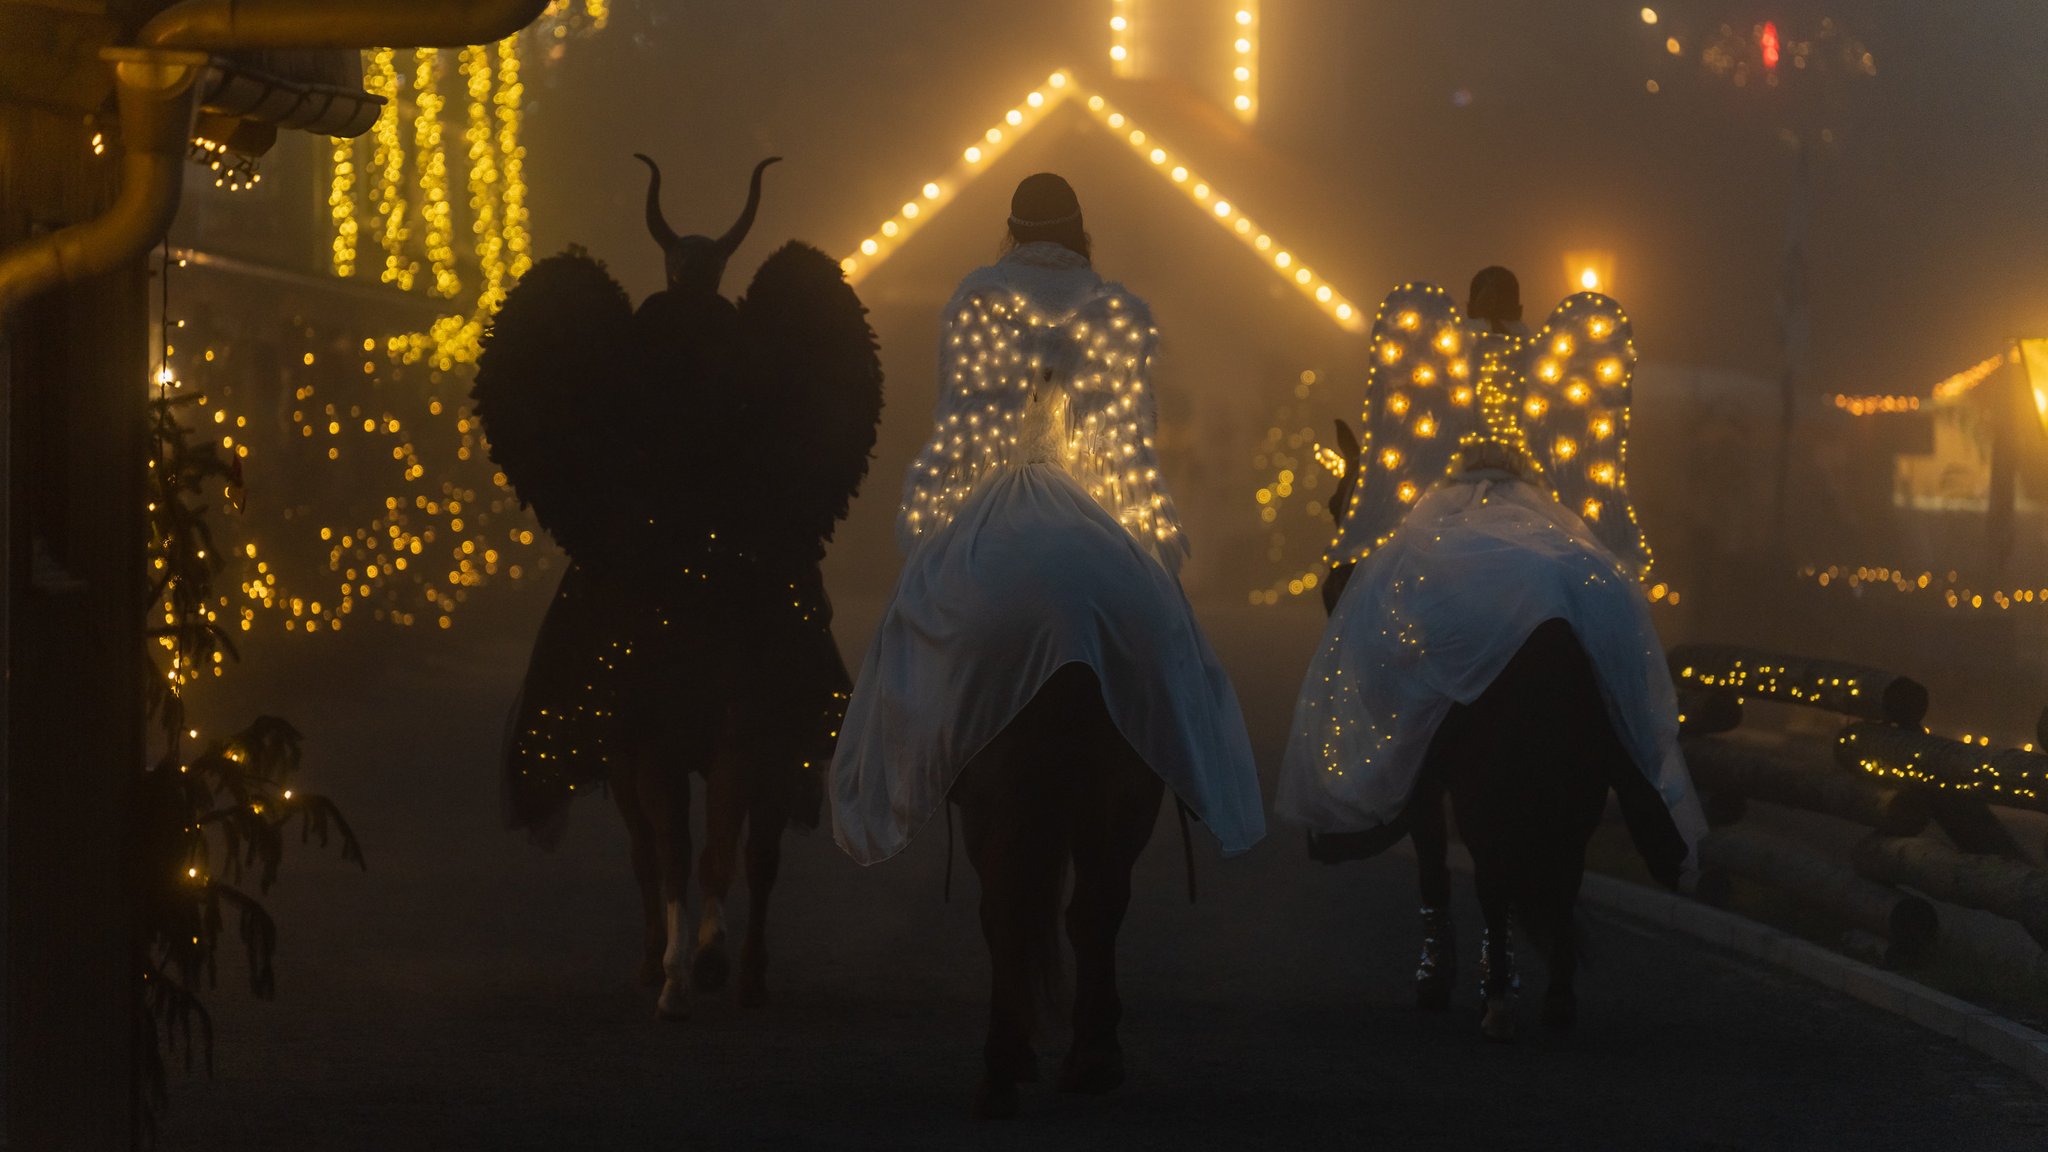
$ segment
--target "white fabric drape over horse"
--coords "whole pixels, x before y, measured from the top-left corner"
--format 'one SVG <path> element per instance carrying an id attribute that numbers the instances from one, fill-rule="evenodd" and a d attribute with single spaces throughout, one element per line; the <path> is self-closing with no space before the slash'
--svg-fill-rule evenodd
<path id="1" fill-rule="evenodd" d="M 1176 575 L 1188 547 L 1157 470 L 1150 361 L 1157 337 L 1144 301 L 1095 275 L 1085 259 L 1055 244 L 1029 242 L 965 279 L 946 309 L 940 346 L 941 382 L 933 437 L 907 476 L 897 532 L 907 560 L 858 678 L 833 764 L 831 791 L 835 836 L 854 859 L 869 864 L 897 853 L 938 807 L 958 772 L 1017 715 L 1058 667 L 1079 662 L 1093 669 L 1118 730 L 1232 854 L 1247 849 L 1264 835 L 1264 817 L 1250 745 L 1233 690 L 1194 618 Z"/>
<path id="2" fill-rule="evenodd" d="M 1689 848 L 1705 833 L 1705 823 L 1679 748 L 1675 691 L 1639 580 L 1595 539 L 1584 523 L 1547 492 L 1506 472 L 1487 470 L 1450 477 L 1419 499 L 1398 529 L 1360 563 L 1344 589 L 1305 677 L 1275 799 L 1275 813 L 1321 832 L 1359 832 L 1390 823 L 1405 806 L 1437 727 L 1454 703 L 1472 703 L 1486 690 L 1537 626 L 1552 617 L 1568 622 L 1592 661 L 1615 730 L 1636 765 L 1659 793 Z"/>

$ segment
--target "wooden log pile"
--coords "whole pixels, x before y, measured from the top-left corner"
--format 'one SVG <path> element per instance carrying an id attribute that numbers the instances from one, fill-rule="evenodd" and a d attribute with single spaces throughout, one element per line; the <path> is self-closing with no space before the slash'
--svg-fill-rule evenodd
<path id="1" fill-rule="evenodd" d="M 1684 645 L 1668 655 L 1684 716 L 1682 744 L 1714 829 L 1700 845 L 1703 898 L 1726 897 L 1729 876 L 1773 888 L 1833 914 L 1866 949 L 1874 942 L 1887 963 L 1912 963 L 1931 952 L 1940 928 L 1934 901 L 1988 912 L 2020 924 L 2035 942 L 2048 949 L 2048 870 L 2029 862 L 1993 808 L 2019 808 L 2048 813 L 2048 755 L 2028 749 L 1999 749 L 1931 735 L 1920 726 L 1929 706 L 1926 688 L 1907 677 L 1873 667 L 1720 645 Z M 1820 814 L 1871 830 L 1843 859 L 1742 820 L 1749 800 Z M 1742 701 L 1766 699 L 1834 712 L 1847 720 L 1834 739 L 1792 738 L 1740 731 Z M 2048 746 L 2048 710 L 2037 725 Z"/>

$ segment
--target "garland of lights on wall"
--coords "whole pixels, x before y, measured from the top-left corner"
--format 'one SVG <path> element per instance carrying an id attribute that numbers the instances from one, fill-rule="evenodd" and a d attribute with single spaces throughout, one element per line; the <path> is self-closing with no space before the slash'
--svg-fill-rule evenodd
<path id="1" fill-rule="evenodd" d="M 275 625 L 289 632 L 336 631 L 351 617 L 448 628 L 473 589 L 496 575 L 518 580 L 553 563 L 530 518 L 488 462 L 479 424 L 467 408 L 465 381 L 435 368 L 398 366 L 376 355 L 377 339 L 310 322 L 297 322 L 281 346 L 224 326 L 208 329 L 182 318 L 174 322 L 152 390 L 190 405 L 196 426 L 211 429 L 239 469 L 261 476 L 256 495 L 290 530 L 280 542 L 259 538 L 274 518 L 246 512 L 247 494 L 238 483 L 220 494 L 231 512 L 211 524 L 215 546 L 231 577 L 205 615 L 208 623 L 245 632 Z M 291 390 L 288 419 L 249 417 L 280 383 Z M 241 384 L 274 353 L 284 354 L 283 379 Z"/>
<path id="2" fill-rule="evenodd" d="M 471 592 L 495 576 L 515 580 L 551 567 L 552 558 L 500 473 L 493 471 L 458 368 L 474 361 L 485 322 L 531 261 L 521 124 L 523 112 L 522 54 L 538 43 L 554 59 L 567 38 L 601 30 L 610 16 L 606 0 L 556 0 L 533 27 L 503 41 L 451 51 L 377 49 L 364 53 L 364 88 L 387 102 L 366 139 L 329 139 L 332 272 L 448 300 L 463 295 L 468 260 L 475 261 L 474 304 L 419 331 L 395 335 L 343 331 L 316 321 L 296 325 L 282 383 L 292 398 L 284 431 L 269 435 L 270 417 L 251 423 L 274 384 L 238 385 L 262 361 L 251 333 L 169 319 L 152 388 L 194 411 L 238 466 L 261 470 L 260 499 L 280 495 L 283 540 L 260 538 L 257 515 L 228 515 L 215 525 L 217 560 L 231 570 L 203 617 L 212 626 L 245 632 L 275 625 L 292 632 L 336 631 L 351 617 L 448 628 Z M 460 216 L 451 183 L 453 164 L 462 165 L 467 187 Z M 217 653 L 209 668 L 171 668 L 174 684 L 222 667 Z M 321 461 L 349 466 L 347 483 L 325 482 Z M 242 512 L 246 493 L 237 484 L 222 493 L 224 507 Z M 364 488 L 365 459 L 388 471 Z M 259 178 L 229 170 L 223 183 Z M 459 131 L 459 153 L 452 163 L 450 134 Z M 319 491 L 290 493 L 300 481 Z M 315 508 L 316 523 L 296 524 Z"/>

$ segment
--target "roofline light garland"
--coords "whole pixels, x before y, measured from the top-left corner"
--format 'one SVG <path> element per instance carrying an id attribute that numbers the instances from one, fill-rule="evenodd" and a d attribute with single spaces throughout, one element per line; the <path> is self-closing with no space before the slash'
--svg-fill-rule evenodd
<path id="1" fill-rule="evenodd" d="M 912 237 L 922 225 L 949 204 L 957 192 L 997 161 L 1012 145 L 1025 136 L 1077 88 L 1065 69 L 1053 72 L 1043 85 L 1031 91 L 961 153 L 961 158 L 944 176 L 924 182 L 918 191 L 840 262 L 849 283 L 856 285 Z"/>
<path id="2" fill-rule="evenodd" d="M 1347 332 L 1365 332 L 1366 320 L 1351 300 L 1302 262 L 1288 249 L 1203 178 L 1180 161 L 1158 140 L 1099 96 L 1087 96 L 1087 112 L 1130 146 L 1162 178 L 1179 189 L 1221 228 L 1243 243 L 1279 277 L 1292 285 Z"/>
<path id="3" fill-rule="evenodd" d="M 1933 388 L 1933 397 L 1938 401 L 1958 399 L 1979 385 L 2008 360 L 2010 352 L 2002 351 L 1938 383 Z"/>
<path id="4" fill-rule="evenodd" d="M 1136 75 L 1132 54 L 1133 50 L 1131 35 L 1133 0 L 1111 0 L 1112 13 L 1109 23 L 1111 33 L 1108 54 L 1111 64 L 1112 74 L 1120 78 L 1128 78 Z"/>
<path id="5" fill-rule="evenodd" d="M 1174 153 L 1098 95 L 1090 95 L 1084 103 L 1092 116 L 1124 141 L 1165 179 L 1191 198 L 1218 226 L 1231 233 L 1341 327 L 1362 334 L 1367 327 L 1364 317 L 1352 302 L 1312 270 L 1197 173 L 1175 159 Z"/>
<path id="6" fill-rule="evenodd" d="M 1976 388 L 2003 364 L 2019 362 L 2018 352 L 2015 348 L 2000 352 L 1946 378 L 1934 385 L 1928 396 L 1892 394 L 1861 395 L 1838 393 L 1831 397 L 1833 405 L 1853 416 L 1894 414 L 1918 411 L 1927 405 L 1952 402 L 1960 399 Z"/>
<path id="7" fill-rule="evenodd" d="M 1085 106 L 1098 122 L 1121 138 L 1165 180 L 1190 197 L 1210 219 L 1249 247 L 1263 262 L 1345 330 L 1363 334 L 1367 323 L 1357 307 L 1197 174 L 1174 160 L 1173 155 L 1099 95 L 1085 96 Z M 1069 72 L 1060 69 L 962 152 L 962 158 L 945 177 L 928 182 L 840 262 L 849 283 L 857 285 L 963 189 L 1048 115 L 1063 99 L 1085 95 Z"/>
<path id="8" fill-rule="evenodd" d="M 1231 63 L 1232 67 L 1231 106 L 1238 119 L 1247 124 L 1253 123 L 1257 117 L 1260 43 L 1260 21 L 1259 0 L 1241 0 L 1233 15 Z"/>

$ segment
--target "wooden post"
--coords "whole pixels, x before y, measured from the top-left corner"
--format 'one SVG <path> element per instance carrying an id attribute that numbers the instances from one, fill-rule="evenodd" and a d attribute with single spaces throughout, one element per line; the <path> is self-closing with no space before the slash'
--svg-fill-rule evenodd
<path id="1" fill-rule="evenodd" d="M 5 320 L 9 329 L 7 656 L 7 1136 L 9 1147 L 57 1151 L 129 1149 L 136 1108 L 136 907 L 129 821 L 133 788 L 145 756 L 143 680 L 147 344 L 146 271 L 140 263 L 35 301 Z M 116 165 L 93 155 L 84 118 L 0 100 L 0 248 L 40 231 L 92 217 L 111 201 Z"/>

